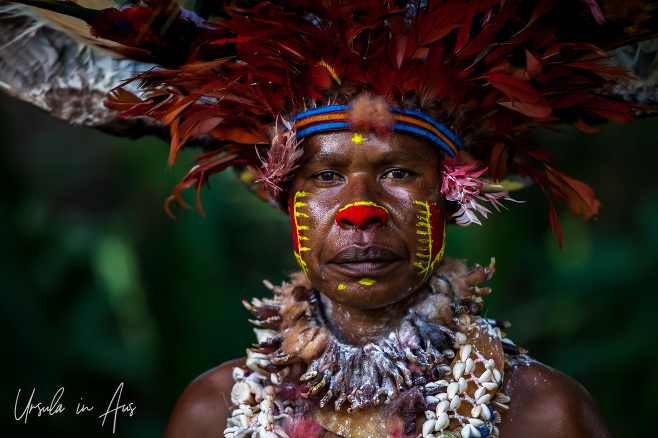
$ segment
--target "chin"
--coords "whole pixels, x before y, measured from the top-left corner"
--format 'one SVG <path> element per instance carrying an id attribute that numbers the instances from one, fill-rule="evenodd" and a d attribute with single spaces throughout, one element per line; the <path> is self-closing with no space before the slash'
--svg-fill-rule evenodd
<path id="1" fill-rule="evenodd" d="M 359 309 L 374 309 L 393 304 L 406 298 L 415 291 L 419 289 L 421 285 L 411 285 L 404 287 L 393 284 L 389 281 L 382 280 L 379 286 L 380 281 L 375 280 L 374 284 L 363 284 L 353 280 L 349 283 L 342 283 L 327 285 L 329 287 L 319 289 L 323 294 L 335 302 L 340 304 Z"/>

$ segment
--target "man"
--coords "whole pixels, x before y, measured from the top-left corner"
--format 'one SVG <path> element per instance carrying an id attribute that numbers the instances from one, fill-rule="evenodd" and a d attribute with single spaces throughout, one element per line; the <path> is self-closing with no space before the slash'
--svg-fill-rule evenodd
<path id="1" fill-rule="evenodd" d="M 393 334 L 415 301 L 429 293 L 429 280 L 420 274 L 418 245 L 418 201 L 437 203 L 445 213 L 440 221 L 451 219 L 450 207 L 440 192 L 441 179 L 439 173 L 441 157 L 433 146 L 408 135 L 395 133 L 385 138 L 370 134 L 356 144 L 354 132 L 319 134 L 304 142 L 304 154 L 290 187 L 290 193 L 306 193 L 304 211 L 308 214 L 305 245 L 310 248 L 302 254 L 311 285 L 321 292 L 319 299 L 326 324 L 334 335 L 345 343 L 358 346 L 380 341 Z M 504 371 L 504 382 L 500 390 L 509 397 L 509 411 L 503 413 L 501 423 L 497 425 L 501 436 L 592 437 L 612 436 L 588 392 L 570 377 L 523 356 L 511 359 Z M 219 366 L 193 381 L 179 399 L 165 433 L 167 437 L 193 437 L 214 436 L 226 426 L 233 383 L 232 372 L 234 366 L 245 368 L 245 359 L 240 359 Z M 358 202 L 374 203 L 387 211 L 383 219 L 373 213 L 362 220 L 337 219 L 342 208 Z M 350 423 L 358 432 L 349 432 L 341 436 L 386 436 L 395 430 L 386 430 L 380 435 L 370 422 L 376 407 L 370 407 L 367 419 Z M 337 415 L 341 423 L 349 420 L 329 406 L 315 407 L 306 415 L 341 433 L 329 416 Z M 307 424 L 307 436 L 335 436 L 330 432 L 318 432 Z M 408 435 L 420 434 L 422 422 L 418 422 L 416 430 Z M 443 315 L 451 309 L 435 309 Z M 395 414 L 382 419 L 390 423 Z M 317 415 L 316 410 L 325 410 L 325 415 Z"/>
<path id="2" fill-rule="evenodd" d="M 597 213 L 599 204 L 588 187 L 553 168 L 550 154 L 528 148 L 527 129 L 560 120 L 570 121 L 585 131 L 593 131 L 587 122 L 604 119 L 622 122 L 632 119 L 632 105 L 596 93 L 624 83 L 624 72 L 605 64 L 606 32 L 588 33 L 593 23 L 601 24 L 604 15 L 594 2 L 548 5 L 542 2 L 438 1 L 408 5 L 364 1 L 318 2 L 257 3 L 250 8 L 226 8 L 220 21 L 210 26 L 152 4 L 84 15 L 94 34 L 149 53 L 171 69 L 149 71 L 140 76 L 148 86 L 145 102 L 125 92 L 114 95 L 109 107 L 125 110 L 124 116 L 149 116 L 171 127 L 172 161 L 183 143 L 203 136 L 215 140 L 171 197 L 181 205 L 180 191 L 193 186 L 199 189 L 209 176 L 230 166 L 247 166 L 272 202 L 288 205 L 297 259 L 304 272 L 273 291 L 275 297 L 248 305 L 260 327 L 258 343 L 246 360 L 224 365 L 192 384 L 180 399 L 168 429 L 171 435 L 214 433 L 230 415 L 225 437 L 321 436 L 327 432 L 343 436 L 473 436 L 539 434 L 566 436 L 607 435 L 607 430 L 587 393 L 569 378 L 517 355 L 521 350 L 502 339 L 501 324 L 478 315 L 486 288 L 476 286 L 490 277 L 494 267 L 467 269 L 459 263 L 442 259 L 446 221 L 468 226 L 491 212 L 479 203 L 487 200 L 497 208 L 507 194 L 481 178 L 483 161 L 494 180 L 504 180 L 511 166 L 587 218 Z M 221 394 L 230 394 L 231 412 L 217 404 Z M 562 238 L 553 209 L 550 222 Z"/>

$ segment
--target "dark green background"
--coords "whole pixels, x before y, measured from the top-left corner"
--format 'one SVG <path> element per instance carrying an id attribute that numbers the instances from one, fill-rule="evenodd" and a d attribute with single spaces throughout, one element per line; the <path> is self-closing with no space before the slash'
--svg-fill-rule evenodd
<path id="1" fill-rule="evenodd" d="M 178 394 L 199 373 L 242 354 L 252 340 L 248 317 L 239 300 L 266 294 L 261 279 L 279 282 L 296 267 L 286 219 L 247 193 L 228 174 L 215 177 L 203 198 L 208 220 L 192 211 L 183 213 L 179 224 L 165 215 L 162 203 L 193 161 L 194 152 L 186 152 L 172 172 L 166 168 L 167 146 L 159 140 L 126 141 L 54 120 L 35 110 L 3 96 L 0 100 L 0 358 L 0 435 L 8 437 L 77 437 L 82 436 L 159 437 Z M 548 224 L 548 208 L 541 192 L 533 188 L 513 194 L 526 202 L 485 220 L 484 227 L 448 228 L 447 254 L 482 263 L 496 255 L 497 272 L 491 283 L 495 292 L 485 301 L 488 315 L 514 323 L 508 334 L 536 358 L 577 378 L 592 394 L 617 436 L 625 436 L 653 417 L 658 384 L 655 318 L 658 233 L 658 159 L 657 120 L 641 120 L 631 127 L 608 126 L 602 134 L 586 135 L 569 128 L 560 133 L 542 132 L 542 140 L 555 154 L 559 168 L 593 186 L 604 206 L 598 220 L 584 223 L 559 206 L 566 244 L 562 251 Z M 59 387 L 65 387 L 61 402 L 67 410 L 54 416 L 29 417 L 27 424 L 14 420 L 14 406 L 19 388 L 22 409 L 32 388 L 36 388 L 34 401 L 48 404 Z M 136 405 L 135 416 L 118 415 L 116 434 L 98 420 L 120 382 L 124 382 L 122 401 Z M 75 416 L 74 409 L 80 399 L 95 411 Z"/>

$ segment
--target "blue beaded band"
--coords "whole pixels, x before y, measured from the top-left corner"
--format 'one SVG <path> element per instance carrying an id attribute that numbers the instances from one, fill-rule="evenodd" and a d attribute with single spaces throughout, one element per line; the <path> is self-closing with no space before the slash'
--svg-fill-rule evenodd
<path id="1" fill-rule="evenodd" d="M 393 129 L 409 133 L 426 139 L 445 150 L 449 155 L 454 157 L 457 151 L 462 149 L 463 145 L 460 139 L 446 127 L 420 111 L 412 110 L 404 110 L 391 106 L 394 120 Z M 300 128 L 297 134 L 297 138 L 302 138 L 311 134 L 327 131 L 344 130 L 349 130 L 348 113 L 349 105 L 331 105 L 305 111 L 296 115 L 292 120 Z"/>
<path id="2" fill-rule="evenodd" d="M 308 135 L 318 132 L 325 131 L 342 130 L 346 130 L 350 127 L 348 122 L 331 122 L 312 126 L 301 130 L 297 132 L 297 138 L 300 139 Z"/>
<path id="3" fill-rule="evenodd" d="M 413 126 L 396 123 L 392 126 L 394 130 L 407 132 L 421 137 L 425 137 L 434 143 L 439 145 L 453 157 L 455 156 L 455 153 L 449 145 L 438 137 L 431 133 L 425 130 Z"/>

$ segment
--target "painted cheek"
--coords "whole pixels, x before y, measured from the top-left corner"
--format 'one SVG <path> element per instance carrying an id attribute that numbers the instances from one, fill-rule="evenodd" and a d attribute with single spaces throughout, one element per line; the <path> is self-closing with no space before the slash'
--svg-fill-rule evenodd
<path id="1" fill-rule="evenodd" d="M 414 204 L 418 206 L 417 222 L 416 225 L 419 244 L 416 255 L 419 259 L 413 264 L 420 269 L 419 274 L 425 279 L 433 273 L 436 263 L 442 259 L 445 247 L 445 222 L 443 218 L 443 213 L 436 203 L 430 201 L 426 202 L 414 201 Z"/>
<path id="2" fill-rule="evenodd" d="M 309 238 L 303 235 L 303 231 L 309 229 L 308 225 L 304 225 L 304 223 L 308 223 L 308 214 L 304 212 L 308 204 L 303 202 L 303 198 L 310 196 L 310 193 L 299 191 L 293 195 L 291 194 L 289 201 L 289 209 L 291 216 L 292 233 L 295 256 L 304 273 L 308 275 L 308 268 L 306 263 L 302 257 L 302 253 L 309 250 Z"/>

